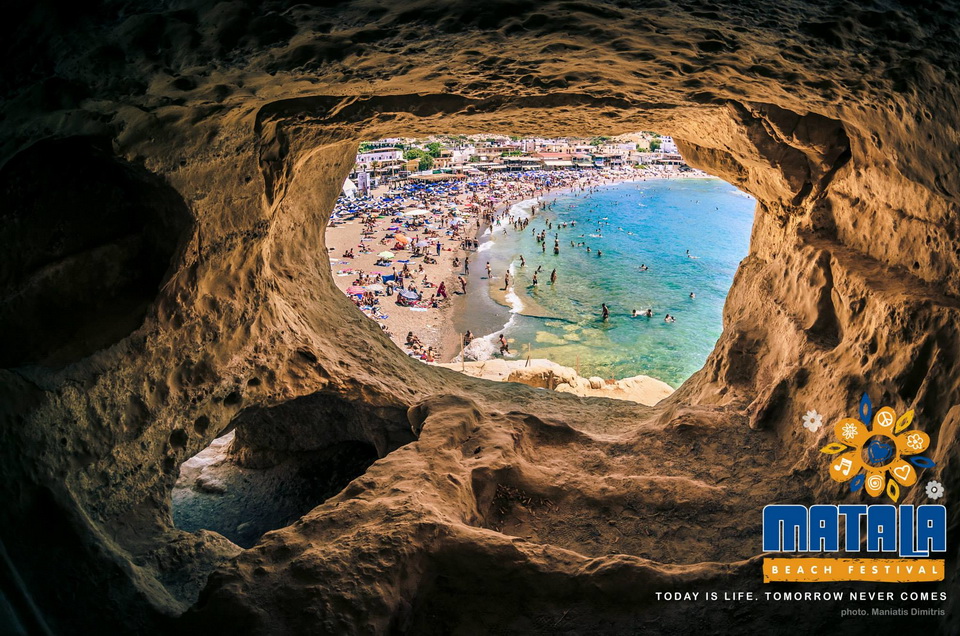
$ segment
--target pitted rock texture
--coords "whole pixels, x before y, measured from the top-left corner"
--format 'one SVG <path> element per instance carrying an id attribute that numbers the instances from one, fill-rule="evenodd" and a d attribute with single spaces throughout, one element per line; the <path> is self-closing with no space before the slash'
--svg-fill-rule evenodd
<path id="1" fill-rule="evenodd" d="M 163 4 L 133 2 L 64 9 L 21 3 L 4 20 L 0 116 L 2 359 L 0 374 L 2 541 L 19 579 L 3 590 L 21 625 L 78 633 L 147 633 L 194 629 L 256 633 L 479 632 L 689 630 L 724 632 L 765 627 L 784 607 L 756 605 L 750 611 L 652 604 L 653 590 L 759 589 L 759 512 L 766 503 L 855 500 L 825 478 L 819 452 L 830 427 L 813 436 L 799 426 L 801 414 L 813 407 L 830 419 L 853 413 L 861 392 L 900 411 L 915 408 L 917 426 L 930 433 L 947 493 L 958 491 L 958 195 L 958 11 L 952 3 L 787 2 L 760 8 L 733 2 L 470 2 L 362 0 L 311 4 L 183 1 Z M 644 129 L 673 134 L 689 161 L 758 197 L 757 224 L 724 310 L 724 333 L 705 366 L 664 403 L 651 408 L 488 383 L 420 364 L 404 356 L 334 288 L 324 251 L 324 224 L 361 138 L 436 133 L 613 134 Z M 252 467 L 349 442 L 371 445 L 382 458 L 341 493 L 245 552 L 215 533 L 190 534 L 173 527 L 168 504 L 179 466 L 230 426 L 236 426 L 235 461 Z M 840 606 L 790 612 L 790 627 L 822 630 Z M 56 148 L 71 148 L 93 176 L 85 180 L 56 169 Z M 911 628 L 957 631 L 953 600 L 946 618 L 912 619 Z M 956 549 L 951 550 L 945 589 L 956 588 Z M 958 513 L 950 507 L 950 546 L 958 541 Z M 49 315 L 76 307 L 76 320 Z"/>

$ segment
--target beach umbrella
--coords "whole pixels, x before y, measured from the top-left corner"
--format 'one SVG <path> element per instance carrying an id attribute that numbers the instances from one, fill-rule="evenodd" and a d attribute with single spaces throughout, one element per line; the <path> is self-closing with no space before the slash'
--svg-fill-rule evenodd
<path id="1" fill-rule="evenodd" d="M 379 252 L 378 257 L 382 259 L 393 259 L 395 255 L 394 254 L 393 252 L 388 251 L 384 251 L 380 253 Z"/>
<path id="2" fill-rule="evenodd" d="M 402 290 L 398 292 L 399 296 L 408 300 L 419 300 L 420 296 L 416 293 L 408 290 Z"/>
<path id="3" fill-rule="evenodd" d="M 416 243 L 417 248 L 418 247 L 427 247 L 430 245 L 430 241 L 422 240 Z"/>
<path id="4" fill-rule="evenodd" d="M 398 234 L 394 235 L 394 240 L 403 244 L 406 244 L 411 242 L 410 238 L 404 235 Z"/>
<path id="5" fill-rule="evenodd" d="M 363 287 L 355 286 L 351 286 L 347 288 L 346 293 L 349 295 L 362 295 L 367 291 Z"/>
<path id="6" fill-rule="evenodd" d="M 422 216 L 430 214 L 429 210 L 421 209 L 412 209 L 404 212 L 403 214 L 406 216 Z"/>

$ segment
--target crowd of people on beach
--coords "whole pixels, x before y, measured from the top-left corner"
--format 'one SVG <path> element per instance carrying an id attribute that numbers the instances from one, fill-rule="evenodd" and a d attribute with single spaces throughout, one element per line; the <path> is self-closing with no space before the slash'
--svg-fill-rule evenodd
<path id="1" fill-rule="evenodd" d="M 529 171 L 520 173 L 494 174 L 477 181 L 441 181 L 433 183 L 408 183 L 374 196 L 338 199 L 329 224 L 333 230 L 348 223 L 359 224 L 361 231 L 357 244 L 328 248 L 341 256 L 330 260 L 337 263 L 336 277 L 350 279 L 350 285 L 340 285 L 363 312 L 378 322 L 389 335 L 390 316 L 382 310 L 381 301 L 390 299 L 399 308 L 420 311 L 445 308 L 453 294 L 461 295 L 467 292 L 470 258 L 480 247 L 479 238 L 487 226 L 507 231 L 510 205 L 520 201 L 540 198 L 559 190 L 588 192 L 603 184 L 636 177 L 635 170 L 614 174 L 598 171 Z M 425 346 L 418 335 L 396 342 L 412 356 L 427 360 L 455 351 L 442 351 L 445 343 L 438 339 Z M 360 261 L 373 259 L 369 271 L 355 267 Z M 554 268 L 549 277 L 550 284 L 556 284 L 559 275 Z M 527 222 L 516 220 L 514 229 L 525 230 Z M 503 340 L 500 351 L 508 354 L 510 346 Z M 559 241 L 554 237 L 553 249 L 559 253 Z M 544 230 L 541 236 L 545 249 L 547 238 Z M 507 272 L 504 285 L 511 283 Z"/>
<path id="2" fill-rule="evenodd" d="M 475 338 L 471 333 L 443 335 L 451 330 L 432 327 L 433 333 L 414 334 L 424 326 L 424 318 L 405 318 L 399 311 L 427 312 L 446 308 L 454 295 L 466 295 L 472 256 L 476 260 L 484 232 L 530 231 L 544 256 L 549 248 L 554 256 L 561 255 L 561 232 L 570 235 L 569 246 L 600 258 L 603 250 L 593 250 L 575 221 L 557 222 L 536 214 L 556 205 L 546 196 L 562 190 L 584 197 L 611 183 L 646 177 L 642 170 L 611 171 L 533 171 L 490 175 L 478 181 L 454 180 L 425 183 L 406 183 L 367 197 L 337 199 L 327 243 L 340 242 L 336 229 L 348 224 L 361 227 L 360 237 L 346 232 L 357 244 L 340 245 L 340 258 L 331 258 L 340 287 L 364 313 L 377 322 L 409 355 L 428 361 L 451 358 Z M 547 276 L 541 264 L 532 274 L 532 288 L 558 284 L 560 274 L 555 266 Z M 510 214 L 512 204 L 535 199 L 530 216 L 521 217 Z M 507 338 L 497 335 L 501 355 L 512 355 Z M 503 292 L 509 291 L 513 282 L 509 269 L 503 273 Z M 654 317 L 653 309 L 633 310 L 632 317 Z M 395 338 L 388 327 L 395 322 L 398 333 L 409 332 L 406 339 Z M 391 302 L 398 308 L 388 316 L 383 310 L 381 302 Z M 610 309 L 604 303 L 599 320 L 610 321 Z M 600 220 L 592 236 L 602 237 L 605 224 Z M 494 280 L 489 261 L 486 265 L 487 279 Z M 667 314 L 663 321 L 672 323 L 677 317 Z M 519 255 L 519 266 L 526 267 L 525 258 Z M 351 285 L 342 284 L 340 278 L 349 278 Z M 640 265 L 640 272 L 650 271 L 646 265 Z M 366 262 L 370 270 L 358 267 Z"/>

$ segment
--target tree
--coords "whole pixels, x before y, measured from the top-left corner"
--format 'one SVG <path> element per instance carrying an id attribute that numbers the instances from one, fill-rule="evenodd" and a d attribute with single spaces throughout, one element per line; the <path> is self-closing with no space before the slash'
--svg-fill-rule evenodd
<path id="1" fill-rule="evenodd" d="M 438 142 L 434 142 L 427 144 L 427 151 L 430 156 L 434 158 L 440 157 L 442 145 Z"/>
<path id="2" fill-rule="evenodd" d="M 363 153 L 367 152 L 373 149 L 373 145 L 369 142 L 363 142 L 359 144 L 358 152 Z"/>
<path id="3" fill-rule="evenodd" d="M 412 148 L 405 151 L 404 156 L 406 160 L 415 159 L 419 159 L 418 169 L 421 171 L 428 170 L 433 167 L 434 164 L 433 157 L 422 149 Z"/>
<path id="4" fill-rule="evenodd" d="M 655 151 L 661 148 L 661 141 L 658 139 L 652 139 L 650 142 L 649 147 L 650 151 Z"/>

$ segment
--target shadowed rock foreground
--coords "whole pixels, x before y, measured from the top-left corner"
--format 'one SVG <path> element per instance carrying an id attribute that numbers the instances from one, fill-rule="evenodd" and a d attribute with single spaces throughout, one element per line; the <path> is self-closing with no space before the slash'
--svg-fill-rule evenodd
<path id="1" fill-rule="evenodd" d="M 782 626 L 786 630 L 960 629 L 951 597 L 947 616 L 840 621 L 838 604 L 668 604 L 654 602 L 654 591 L 760 590 L 760 521 L 764 504 L 859 501 L 827 478 L 820 453 L 832 427 L 813 435 L 800 427 L 800 415 L 814 407 L 830 422 L 853 413 L 864 390 L 879 404 L 916 411 L 916 427 L 930 434 L 938 468 L 923 475 L 945 483 L 952 547 L 960 527 L 950 494 L 958 491 L 960 240 L 959 16 L 952 2 L 901 7 L 847 2 L 789 2 L 752 10 L 733 2 L 657 2 L 643 8 L 612 2 L 426 2 L 186 2 L 105 4 L 89 10 L 21 4 L 5 20 L 0 137 L 0 459 L 5 612 L 10 627 L 65 633 L 532 633 L 736 632 Z M 324 224 L 362 138 L 436 133 L 613 134 L 636 130 L 673 134 L 689 163 L 732 182 L 758 198 L 756 226 L 724 311 L 724 333 L 704 368 L 655 408 L 483 381 L 409 360 L 335 289 L 324 248 Z M 215 532 L 188 533 L 173 526 L 170 504 L 180 465 L 234 426 L 230 457 L 242 469 L 266 469 L 354 444 L 380 458 L 335 496 L 244 550 Z M 956 590 L 956 548 L 950 548 L 945 589 Z M 916 486 L 902 502 L 925 501 Z"/>

